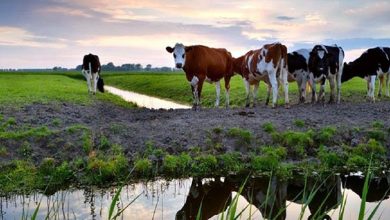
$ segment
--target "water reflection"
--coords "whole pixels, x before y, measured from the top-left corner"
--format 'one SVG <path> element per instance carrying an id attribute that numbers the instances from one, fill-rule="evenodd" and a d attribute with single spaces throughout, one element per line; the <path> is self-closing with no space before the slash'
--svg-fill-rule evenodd
<path id="1" fill-rule="evenodd" d="M 283 180 L 276 177 L 258 177 L 248 179 L 239 199 L 237 214 L 243 210 L 242 219 L 299 219 L 301 214 L 304 219 L 337 219 L 344 189 L 348 196 L 344 219 L 357 219 L 360 205 L 360 199 L 365 177 L 349 175 L 336 175 L 325 178 L 297 176 L 289 180 Z M 236 176 L 229 176 L 225 178 L 191 179 L 167 181 L 163 180 L 127 185 L 122 191 L 120 200 L 116 205 L 117 209 L 122 209 L 138 195 L 142 194 L 131 206 L 122 213 L 121 219 L 195 219 L 199 209 L 201 209 L 201 219 L 219 219 L 222 213 L 226 216 L 227 211 L 236 193 L 242 185 L 245 178 Z M 113 188 L 105 189 L 89 188 L 87 189 L 76 189 L 62 190 L 50 195 L 43 195 L 38 193 L 30 195 L 11 195 L 7 197 L 0 197 L 0 219 L 19 219 L 31 216 L 40 201 L 41 203 L 37 219 L 53 219 L 107 219 L 109 206 L 117 189 Z M 384 200 L 374 219 L 390 214 L 389 187 L 389 176 L 371 179 L 367 199 L 367 210 L 373 210 L 379 200 Z M 307 207 L 302 214 L 303 207 Z"/>
<path id="2" fill-rule="evenodd" d="M 141 107 L 152 109 L 187 109 L 192 108 L 189 106 L 180 104 L 170 101 L 158 98 L 145 95 L 129 91 L 122 90 L 114 87 L 109 86 L 105 86 L 105 88 L 108 92 L 121 97 L 122 98 L 126 101 L 135 103 L 136 104 Z"/>

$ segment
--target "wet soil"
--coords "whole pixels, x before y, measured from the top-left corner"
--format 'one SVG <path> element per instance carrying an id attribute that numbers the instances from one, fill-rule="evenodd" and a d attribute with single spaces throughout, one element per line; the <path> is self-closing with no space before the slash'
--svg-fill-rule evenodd
<path id="1" fill-rule="evenodd" d="M 103 135 L 112 143 L 121 145 L 129 159 L 138 152 L 142 152 L 148 142 L 159 148 L 163 148 L 170 153 L 176 153 L 188 150 L 189 148 L 197 146 L 204 148 L 212 138 L 211 131 L 215 128 L 220 128 L 225 131 L 231 128 L 236 127 L 251 130 L 255 140 L 248 147 L 254 147 L 269 143 L 271 139 L 269 134 L 263 131 L 262 124 L 270 121 L 278 131 L 315 129 L 327 126 L 337 127 L 339 131 L 370 127 L 374 121 L 381 121 L 386 129 L 390 127 L 390 101 L 385 101 L 374 103 L 347 103 L 327 105 L 317 104 L 309 104 L 295 105 L 288 109 L 281 107 L 274 109 L 264 106 L 260 106 L 253 108 L 237 108 L 227 109 L 223 108 L 203 109 L 199 111 L 187 110 L 168 110 L 128 109 L 97 101 L 95 104 L 86 106 L 65 103 L 47 104 L 34 104 L 18 109 L 0 107 L 0 113 L 4 118 L 15 117 L 17 125 L 33 127 L 44 126 L 59 131 L 47 138 L 38 138 L 18 140 L 5 140 L 0 138 L 0 144 L 8 149 L 8 154 L 0 157 L 0 164 L 22 156 L 15 150 L 24 144 L 28 144 L 32 149 L 34 159 L 38 161 L 45 157 L 56 157 L 62 160 L 71 159 L 81 154 L 82 149 L 73 147 L 74 143 L 81 142 L 81 133 L 69 134 L 65 129 L 70 126 L 79 125 L 87 126 L 92 132 L 95 144 L 99 141 L 99 137 Z M 235 141 L 222 137 L 218 140 L 222 143 L 222 151 L 238 150 L 245 152 Z M 301 128 L 296 127 L 293 122 L 298 119 L 304 121 L 305 126 Z M 59 125 L 54 126 L 52 121 L 61 121 Z M 353 142 L 353 137 L 347 137 Z M 389 147 L 389 141 L 385 144 Z"/>

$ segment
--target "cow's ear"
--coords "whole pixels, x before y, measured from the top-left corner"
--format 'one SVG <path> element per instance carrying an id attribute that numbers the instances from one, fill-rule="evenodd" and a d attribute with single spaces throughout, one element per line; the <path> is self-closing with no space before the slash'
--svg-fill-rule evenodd
<path id="1" fill-rule="evenodd" d="M 167 52 L 171 53 L 175 50 L 173 48 L 168 46 L 169 47 L 166 47 Z"/>
<path id="2" fill-rule="evenodd" d="M 185 47 L 185 52 L 190 52 L 188 51 L 192 50 L 192 47 Z"/>

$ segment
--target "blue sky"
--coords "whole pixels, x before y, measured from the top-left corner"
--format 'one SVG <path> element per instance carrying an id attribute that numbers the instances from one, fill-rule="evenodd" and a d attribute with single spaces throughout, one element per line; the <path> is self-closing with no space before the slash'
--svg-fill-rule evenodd
<path id="1" fill-rule="evenodd" d="M 316 43 L 337 44 L 346 50 L 346 60 L 353 60 L 369 47 L 382 46 L 390 46 L 390 2 L 357 0 L 353 1 L 321 1 L 317 0 L 275 1 L 259 0 L 249 1 L 227 0 L 222 1 L 204 0 L 183 1 L 163 0 L 157 1 L 145 0 L 141 1 L 123 0 L 0 0 L 0 68 L 43 68 L 57 66 L 72 68 L 81 63 L 83 55 L 91 52 L 99 55 L 103 64 L 112 61 L 116 65 L 131 63 L 151 64 L 155 66 L 174 66 L 172 56 L 165 51 L 165 46 L 173 46 L 177 41 L 186 45 L 201 44 L 213 47 L 223 47 L 232 52 L 233 56 L 239 56 L 251 49 L 259 48 L 263 44 L 279 41 L 285 44 L 290 51 L 302 48 L 311 48 Z"/>

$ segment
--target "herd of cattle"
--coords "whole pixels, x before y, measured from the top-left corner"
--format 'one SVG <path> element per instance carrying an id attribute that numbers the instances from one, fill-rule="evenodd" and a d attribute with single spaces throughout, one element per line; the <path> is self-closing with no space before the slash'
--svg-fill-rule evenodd
<path id="1" fill-rule="evenodd" d="M 289 53 L 286 46 L 280 43 L 266 44 L 259 49 L 250 51 L 235 59 L 228 50 L 220 48 L 212 48 L 200 45 L 188 46 L 178 43 L 173 47 L 166 47 L 167 51 L 173 55 L 176 68 L 182 68 L 191 86 L 194 99 L 193 107 L 196 109 L 200 107 L 200 99 L 204 81 L 216 84 L 216 99 L 215 106 L 219 106 L 220 94 L 220 81 L 223 77 L 225 82 L 226 98 L 226 106 L 229 107 L 229 99 L 230 79 L 236 74 L 241 75 L 244 81 L 246 92 L 246 106 L 250 106 L 251 85 L 255 86 L 252 91 L 253 105 L 256 105 L 256 97 L 260 81 L 264 81 L 268 86 L 266 106 L 269 102 L 270 96 L 272 90 L 272 107 L 276 107 L 279 87 L 283 87 L 285 104 L 289 108 L 288 83 L 296 80 L 299 91 L 299 102 L 305 102 L 306 94 L 307 85 L 312 90 L 311 102 L 325 102 L 325 87 L 327 78 L 331 88 L 329 103 L 340 102 L 341 92 L 341 83 L 356 76 L 367 79 L 367 96 L 370 101 L 375 101 L 375 82 L 377 75 L 379 79 L 379 89 L 378 96 L 381 96 L 383 87 L 386 86 L 386 96 L 389 96 L 390 48 L 386 47 L 370 48 L 354 61 L 349 63 L 344 63 L 344 52 L 342 48 L 337 46 L 315 45 L 312 50 L 302 49 Z M 100 75 L 101 68 L 98 56 L 90 54 L 84 56 L 82 68 L 82 73 L 87 80 L 89 92 L 96 93 L 96 88 L 103 92 L 103 81 Z M 317 97 L 316 83 L 320 83 L 320 90 Z M 337 87 L 337 98 L 336 95 L 336 85 Z"/>

